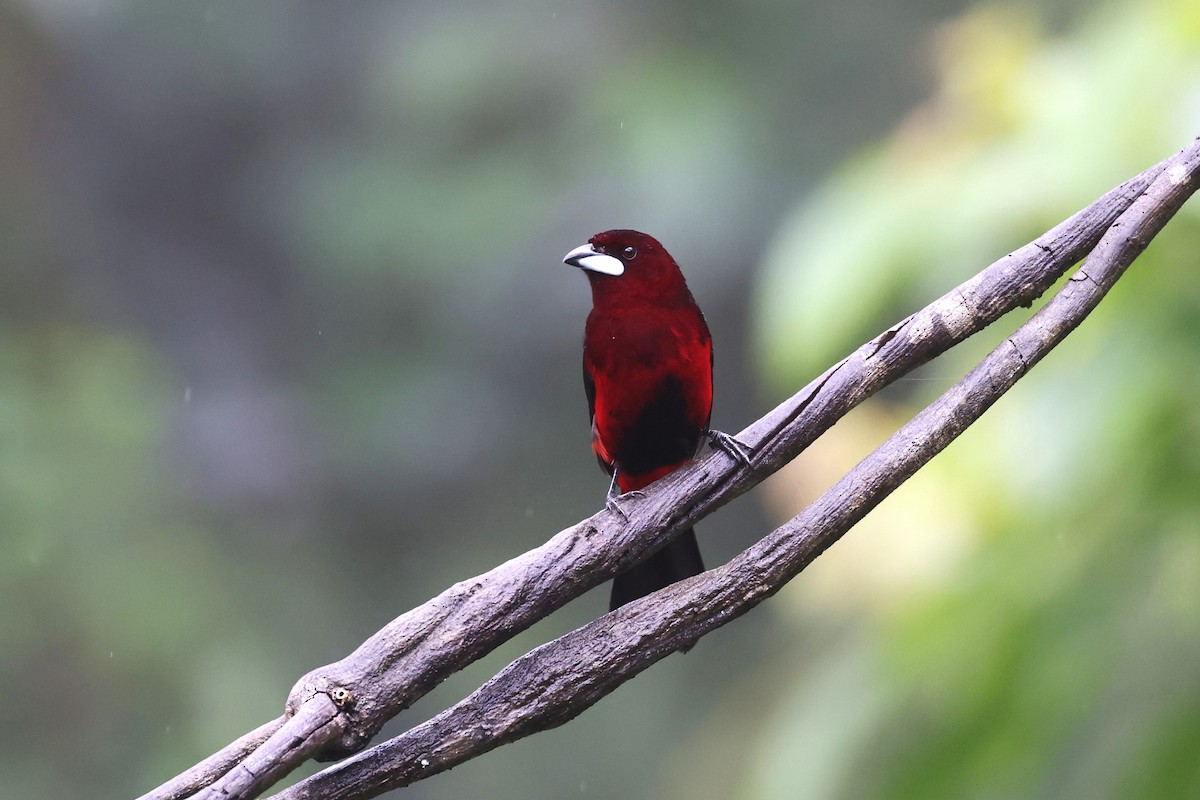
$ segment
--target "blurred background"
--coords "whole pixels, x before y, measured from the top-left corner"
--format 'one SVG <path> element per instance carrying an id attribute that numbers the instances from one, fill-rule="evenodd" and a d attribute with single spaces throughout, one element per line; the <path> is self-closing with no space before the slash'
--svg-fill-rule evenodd
<path id="1" fill-rule="evenodd" d="M 847 351 L 1200 134 L 1200 6 L 1189 0 L 848 3 L 489 3 L 149 2 L 0 1 L 0 666 L 0 769 L 12 798 L 127 797 L 146 791 L 278 713 L 294 680 L 341 656 L 398 613 L 537 544 L 600 507 L 608 483 L 592 457 L 578 361 L 589 289 L 559 258 L 598 230 L 633 226 L 658 236 L 682 264 L 716 338 L 716 427 L 737 432 Z M 681 656 L 668 658 L 563 728 L 511 745 L 402 792 L 412 798 L 1175 798 L 1200 795 L 1200 286 L 1200 206 L 1191 201 L 1090 320 L 960 440 L 776 597 Z M 798 510 L 1020 323 L 1013 317 L 871 400 L 769 483 L 703 522 L 698 531 L 709 564 L 719 564 Z M 581 598 L 435 691 L 392 724 L 395 733 L 453 703 L 517 655 L 604 612 L 607 588 Z"/>

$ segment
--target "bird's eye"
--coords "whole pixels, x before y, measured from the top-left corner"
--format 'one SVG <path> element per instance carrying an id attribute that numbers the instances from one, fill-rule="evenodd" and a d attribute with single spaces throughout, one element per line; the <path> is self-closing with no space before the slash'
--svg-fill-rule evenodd
<path id="1" fill-rule="evenodd" d="M 627 246 L 622 250 L 623 257 L 627 260 L 634 258 L 637 253 L 637 249 L 631 246 Z"/>

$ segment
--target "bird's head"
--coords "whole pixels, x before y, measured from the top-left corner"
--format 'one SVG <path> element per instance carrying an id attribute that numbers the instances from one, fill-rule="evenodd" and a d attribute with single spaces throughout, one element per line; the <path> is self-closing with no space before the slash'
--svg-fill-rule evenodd
<path id="1" fill-rule="evenodd" d="M 680 269 L 674 260 L 655 238 L 635 230 L 615 229 L 596 234 L 587 243 L 570 251 L 563 259 L 564 263 L 584 270 L 592 285 L 594 295 L 615 293 L 624 294 L 636 293 L 645 297 L 665 297 L 688 291 Z"/>

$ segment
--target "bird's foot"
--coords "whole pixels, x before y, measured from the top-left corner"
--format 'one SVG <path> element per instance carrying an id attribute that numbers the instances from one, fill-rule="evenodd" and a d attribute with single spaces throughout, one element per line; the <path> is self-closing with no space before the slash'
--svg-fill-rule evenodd
<path id="1" fill-rule="evenodd" d="M 605 502 L 605 508 L 617 514 L 626 522 L 630 522 L 630 515 L 622 506 L 623 502 L 639 497 L 643 494 L 640 490 L 631 491 L 623 494 L 610 490 Z"/>
<path id="2" fill-rule="evenodd" d="M 710 447 L 721 450 L 746 466 L 750 466 L 753 453 L 752 447 L 733 436 L 718 430 L 709 429 L 707 435 Z"/>

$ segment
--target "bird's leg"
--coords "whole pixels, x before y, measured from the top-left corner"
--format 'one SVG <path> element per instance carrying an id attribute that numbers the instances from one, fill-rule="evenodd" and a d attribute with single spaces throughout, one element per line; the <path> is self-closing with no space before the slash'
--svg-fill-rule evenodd
<path id="1" fill-rule="evenodd" d="M 746 466 L 750 466 L 753 453 L 752 447 L 731 435 L 715 429 L 708 429 L 706 433 L 710 447 L 721 450 Z"/>

